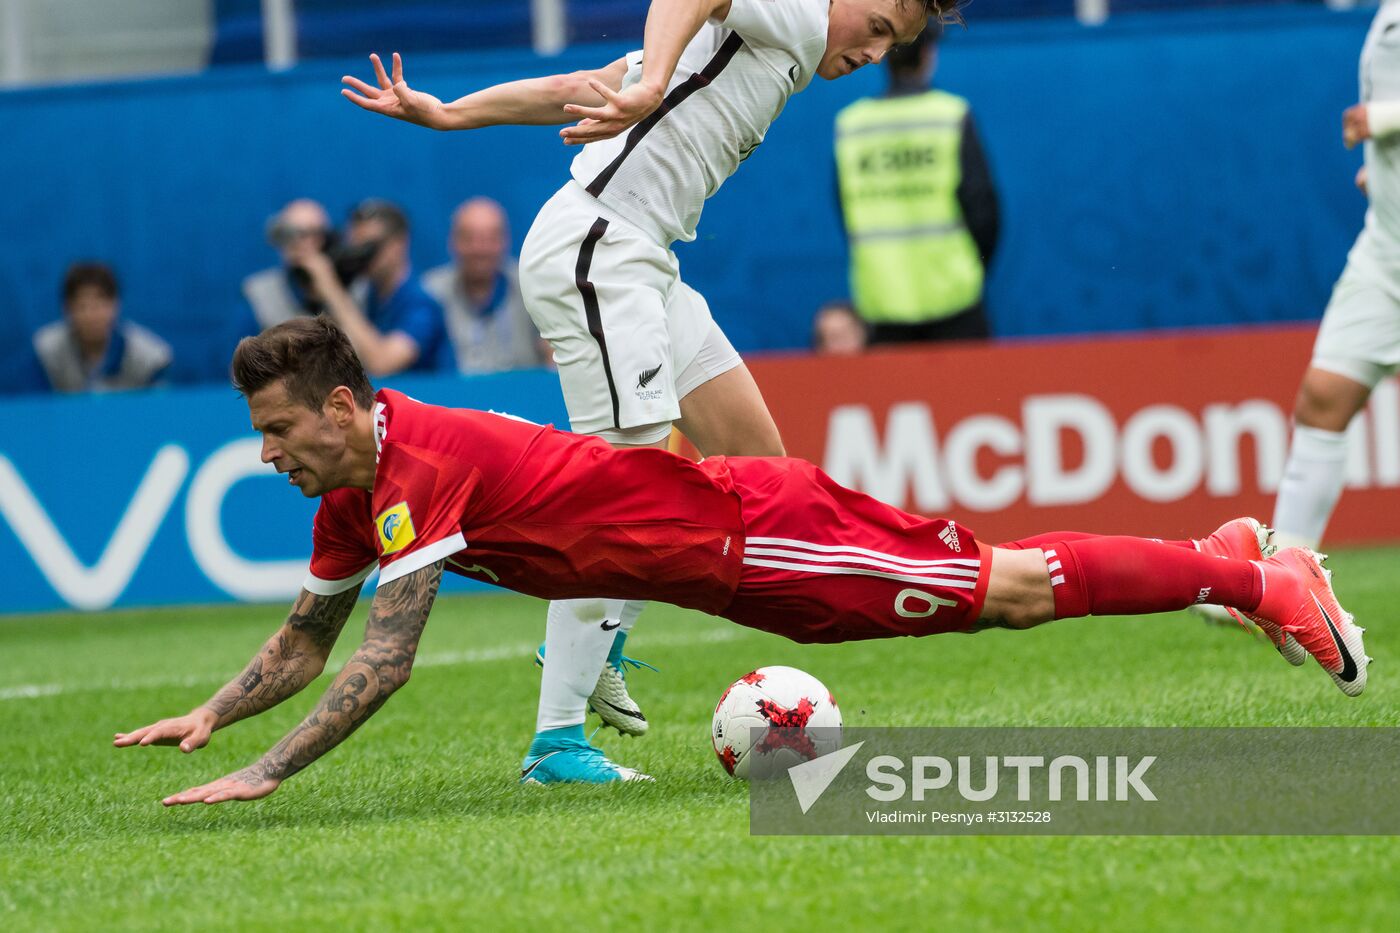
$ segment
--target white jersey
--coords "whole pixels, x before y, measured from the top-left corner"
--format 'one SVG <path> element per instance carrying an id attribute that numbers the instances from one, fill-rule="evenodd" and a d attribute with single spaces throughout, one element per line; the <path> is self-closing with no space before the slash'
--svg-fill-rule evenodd
<path id="1" fill-rule="evenodd" d="M 586 145 L 572 163 L 571 175 L 588 192 L 665 246 L 676 240 L 693 240 L 703 204 L 756 148 L 790 96 L 808 86 L 825 50 L 829 0 L 734 0 L 723 23 L 707 22 L 682 53 L 663 101 L 657 110 L 619 137 Z M 642 52 L 628 54 L 624 88 L 641 80 Z"/>
<path id="2" fill-rule="evenodd" d="M 1388 276 L 1400 275 L 1400 134 L 1392 134 L 1380 139 L 1369 140 L 1365 145 L 1369 207 L 1364 231 L 1353 250 L 1352 261 Z M 1400 0 L 1386 0 L 1375 16 L 1362 52 L 1360 68 L 1360 100 L 1367 103 L 1377 101 L 1400 102 Z M 1389 290 L 1400 295 L 1400 285 L 1392 284 Z"/>

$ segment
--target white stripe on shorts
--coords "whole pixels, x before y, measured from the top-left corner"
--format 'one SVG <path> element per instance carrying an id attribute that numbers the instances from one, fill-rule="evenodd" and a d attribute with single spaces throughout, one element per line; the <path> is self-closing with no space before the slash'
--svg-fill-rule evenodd
<path id="1" fill-rule="evenodd" d="M 929 577 L 906 574 L 898 574 L 859 568 L 795 563 L 746 557 L 743 564 L 780 569 L 795 570 L 809 573 L 872 576 L 905 582 L 917 583 L 933 586 L 958 589 L 976 589 L 977 580 Z"/>
<path id="2" fill-rule="evenodd" d="M 887 558 L 878 559 L 848 554 L 822 554 L 784 548 L 752 547 L 746 543 L 746 554 L 751 555 L 787 558 L 795 560 L 823 563 L 846 563 L 893 571 L 916 572 L 922 571 L 956 577 L 970 577 L 975 579 L 981 571 L 976 567 L 967 567 L 960 564 L 953 566 L 906 566 Z"/>
<path id="3" fill-rule="evenodd" d="M 825 553 L 843 553 L 863 555 L 880 559 L 912 569 L 934 569 L 949 566 L 980 567 L 980 560 L 963 558 L 931 560 L 914 560 L 854 546 L 826 545 L 784 538 L 766 537 L 747 537 L 745 541 L 746 547 L 750 545 L 787 547 L 802 550 Z"/>

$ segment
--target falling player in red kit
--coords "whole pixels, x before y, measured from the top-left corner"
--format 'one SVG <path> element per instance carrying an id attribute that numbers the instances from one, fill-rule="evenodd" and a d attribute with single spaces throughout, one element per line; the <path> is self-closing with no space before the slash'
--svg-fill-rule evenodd
<path id="1" fill-rule="evenodd" d="M 710 458 L 698 464 L 655 448 L 615 449 L 605 442 L 494 414 L 429 406 L 390 390 L 374 393 L 347 338 L 324 318 L 289 321 L 241 342 L 233 359 L 234 382 L 247 398 L 254 428 L 264 435 L 263 456 L 307 496 L 320 496 L 310 574 L 288 620 L 238 677 L 190 714 L 115 736 L 115 745 L 177 744 L 186 752 L 204 746 L 213 730 L 264 710 L 295 693 L 318 675 L 369 571 L 381 571 L 364 638 L 311 715 L 254 764 L 233 774 L 166 798 L 166 805 L 261 798 L 344 739 L 405 683 L 444 569 L 544 598 L 643 598 L 675 603 L 808 643 L 974 631 L 989 626 L 1027 628 L 1060 617 L 1173 611 L 1203 601 L 1247 612 L 1283 648 L 1295 638 L 1350 696 L 1362 692 L 1367 676 L 1361 631 L 1341 608 L 1313 552 L 1293 548 L 1263 560 L 1260 525 L 1239 519 L 1200 543 L 1056 533 L 990 548 L 957 522 L 917 517 L 836 484 L 811 464 L 789 458 Z M 522 780 L 540 763 L 527 761 Z"/>

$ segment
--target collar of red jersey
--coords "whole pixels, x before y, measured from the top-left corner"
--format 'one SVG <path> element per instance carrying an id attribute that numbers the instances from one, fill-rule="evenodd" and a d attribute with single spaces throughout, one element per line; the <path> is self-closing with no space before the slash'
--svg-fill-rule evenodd
<path id="1" fill-rule="evenodd" d="M 377 402 L 374 407 L 373 412 L 374 437 L 376 448 L 376 461 L 377 463 L 382 452 L 383 442 L 387 434 L 387 407 L 385 402 Z"/>

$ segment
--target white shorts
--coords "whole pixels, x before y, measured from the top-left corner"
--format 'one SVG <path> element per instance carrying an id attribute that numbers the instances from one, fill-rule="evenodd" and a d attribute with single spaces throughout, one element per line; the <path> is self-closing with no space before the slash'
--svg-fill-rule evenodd
<path id="1" fill-rule="evenodd" d="M 1364 251 L 1364 244 L 1358 243 L 1333 291 L 1315 341 L 1311 366 L 1341 375 L 1373 389 L 1384 378 L 1400 369 L 1400 301 L 1395 296 L 1397 276 L 1387 276 L 1379 263 L 1373 262 Z"/>
<path id="2" fill-rule="evenodd" d="M 572 180 L 543 205 L 527 236 L 520 256 L 520 280 L 526 308 L 542 335 L 552 346 L 573 431 L 601 436 L 614 443 L 647 444 L 663 440 L 680 415 L 679 400 L 699 385 L 739 365 L 742 360 L 714 321 L 703 297 L 680 280 L 676 255 L 595 199 Z"/>

